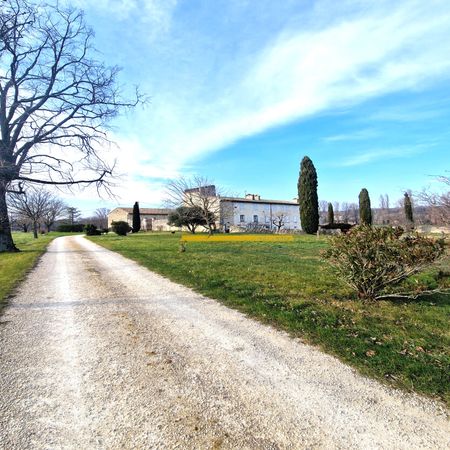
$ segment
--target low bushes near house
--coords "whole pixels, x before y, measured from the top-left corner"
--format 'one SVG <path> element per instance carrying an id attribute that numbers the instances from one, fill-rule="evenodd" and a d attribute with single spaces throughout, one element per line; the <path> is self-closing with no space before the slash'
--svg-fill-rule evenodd
<path id="1" fill-rule="evenodd" d="M 132 229 L 127 222 L 123 221 L 113 221 L 111 225 L 111 227 L 112 231 L 121 236 L 126 236 L 128 232 L 132 232 Z"/>
<path id="2" fill-rule="evenodd" d="M 424 269 L 438 259 L 444 252 L 444 241 L 426 237 L 417 233 L 405 234 L 403 229 L 388 227 L 375 227 L 368 225 L 363 225 L 352 229 L 346 234 L 335 236 L 330 239 L 330 247 L 322 253 L 335 269 L 339 277 L 351 287 L 356 290 L 360 298 L 371 300 L 389 297 L 386 290 L 389 286 L 396 285 L 410 276 Z"/>
<path id="3" fill-rule="evenodd" d="M 101 231 L 97 229 L 97 226 L 93 224 L 87 224 L 84 229 L 84 232 L 85 230 L 87 236 L 92 236 L 101 235 Z"/>

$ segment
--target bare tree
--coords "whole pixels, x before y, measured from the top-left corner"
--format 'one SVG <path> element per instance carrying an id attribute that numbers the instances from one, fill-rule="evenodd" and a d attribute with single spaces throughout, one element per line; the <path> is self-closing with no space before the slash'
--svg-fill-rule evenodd
<path id="1" fill-rule="evenodd" d="M 216 222 L 220 219 L 221 205 L 220 197 L 224 194 L 208 178 L 201 176 L 195 176 L 191 178 L 181 178 L 168 182 L 166 189 L 166 204 L 170 207 L 175 209 L 183 206 L 200 208 L 205 224 L 204 226 L 210 235 L 216 228 Z"/>
<path id="2" fill-rule="evenodd" d="M 11 235 L 7 209 L 6 192 L 24 193 L 24 183 L 66 186 L 77 185 L 84 186 L 94 183 L 97 187 L 106 186 L 113 169 L 101 156 L 98 150 L 108 142 L 105 132 L 108 121 L 118 114 L 119 109 L 136 105 L 142 99 L 138 93 L 133 101 L 123 100 L 116 86 L 118 67 L 108 67 L 92 58 L 93 49 L 91 43 L 94 32 L 85 24 L 82 12 L 61 7 L 57 2 L 52 5 L 45 3 L 36 4 L 30 0 L 4 0 L 1 7 L 0 22 L 0 251 L 17 251 Z"/>
<path id="3" fill-rule="evenodd" d="M 94 211 L 94 216 L 96 223 L 96 224 L 99 228 L 104 229 L 108 228 L 108 215 L 110 211 L 108 208 L 99 208 Z"/>
<path id="4" fill-rule="evenodd" d="M 329 201 L 324 200 L 320 200 L 319 203 L 319 216 L 321 223 L 325 223 L 327 222 L 328 202 Z"/>
<path id="5" fill-rule="evenodd" d="M 351 210 L 350 206 L 348 202 L 343 202 L 341 206 L 341 221 L 345 223 L 348 223 L 350 220 Z"/>
<path id="6" fill-rule="evenodd" d="M 359 215 L 359 207 L 357 203 L 351 203 L 347 206 L 349 206 L 349 215 L 350 219 L 349 222 L 354 222 L 352 223 L 356 224 L 358 223 Z"/>
<path id="7" fill-rule="evenodd" d="M 272 217 L 272 223 L 275 227 L 277 233 L 280 233 L 281 230 L 285 225 L 286 220 L 287 216 L 285 213 L 281 212 L 275 212 L 273 216 Z"/>
<path id="8" fill-rule="evenodd" d="M 335 222 L 341 222 L 341 213 L 340 204 L 338 201 L 334 201 L 336 202 L 333 202 L 333 206 L 334 216 Z"/>
<path id="9" fill-rule="evenodd" d="M 51 204 L 54 199 L 51 193 L 41 188 L 30 188 L 27 192 L 19 194 L 10 194 L 8 198 L 8 202 L 11 208 L 17 215 L 28 218 L 31 223 L 32 223 L 34 238 L 38 238 L 38 224 L 48 212 Z"/>
<path id="10" fill-rule="evenodd" d="M 450 191 L 445 186 L 450 186 L 450 177 L 444 176 L 440 176 L 436 179 L 444 184 L 444 190 L 440 192 L 434 192 L 424 189 L 415 196 L 420 203 L 428 208 L 429 208 L 430 216 L 431 221 L 437 224 L 450 225 Z"/>
<path id="11" fill-rule="evenodd" d="M 24 232 L 27 233 L 30 226 L 30 221 L 28 217 L 24 216 L 21 214 L 17 213 L 10 208 L 9 211 L 9 219 L 12 227 L 19 228 Z"/>
<path id="12" fill-rule="evenodd" d="M 47 229 L 47 232 L 50 232 L 51 228 L 57 220 L 67 208 L 63 201 L 53 196 L 49 201 L 48 208 L 43 212 L 42 220 Z"/>

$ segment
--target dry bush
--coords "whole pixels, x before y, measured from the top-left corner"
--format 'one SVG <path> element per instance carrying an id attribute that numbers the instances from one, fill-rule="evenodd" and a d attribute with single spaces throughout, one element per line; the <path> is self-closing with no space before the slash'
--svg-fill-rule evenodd
<path id="1" fill-rule="evenodd" d="M 405 235 L 403 229 L 387 227 L 381 228 L 369 226 L 360 226 L 352 229 L 349 233 L 332 237 L 330 241 L 330 248 L 323 253 L 324 257 L 332 264 L 341 278 L 349 285 L 357 291 L 360 298 L 367 299 L 377 299 L 387 286 L 397 284 L 411 275 L 420 271 L 440 257 L 444 251 L 444 242 L 423 236 L 417 233 Z"/>

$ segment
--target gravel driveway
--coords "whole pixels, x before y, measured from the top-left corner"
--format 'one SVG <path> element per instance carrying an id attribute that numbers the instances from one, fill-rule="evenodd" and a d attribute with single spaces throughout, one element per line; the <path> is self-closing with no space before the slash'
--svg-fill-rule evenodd
<path id="1" fill-rule="evenodd" d="M 197 449 L 406 448 L 449 448 L 450 429 L 446 410 L 431 401 L 387 388 L 358 374 L 334 358 L 191 291 L 149 271 L 129 260 L 77 236 L 56 239 L 23 284 L 0 320 L 0 444 L 2 449 Z"/>

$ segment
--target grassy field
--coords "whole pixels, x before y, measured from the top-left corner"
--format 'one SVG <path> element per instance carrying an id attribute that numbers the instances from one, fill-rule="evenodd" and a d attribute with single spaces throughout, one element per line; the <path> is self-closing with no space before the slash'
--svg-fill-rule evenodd
<path id="1" fill-rule="evenodd" d="M 45 235 L 40 235 L 38 239 L 33 239 L 32 233 L 23 233 L 15 232 L 13 236 L 16 246 L 22 251 L 18 253 L 0 253 L 0 310 L 5 303 L 5 299 L 23 278 L 26 274 L 34 265 L 39 257 L 45 250 L 48 244 L 56 237 L 64 235 L 65 234 L 55 232 Z"/>
<path id="2" fill-rule="evenodd" d="M 292 241 L 284 242 L 233 241 L 206 241 L 202 239 L 186 241 L 186 253 L 179 253 L 180 235 L 148 233 L 120 237 L 113 234 L 92 238 L 93 241 L 133 259 L 152 270 L 203 293 L 264 322 L 270 323 L 322 348 L 366 374 L 390 384 L 432 396 L 450 404 L 450 329 L 449 324 L 450 298 L 448 294 L 428 296 L 415 301 L 381 301 L 374 303 L 363 303 L 357 300 L 354 294 L 334 276 L 328 265 L 321 260 L 319 252 L 327 247 L 327 239 L 313 236 L 295 236 Z M 408 280 L 406 288 L 450 288 L 450 258 L 448 256 L 428 271 Z"/>

